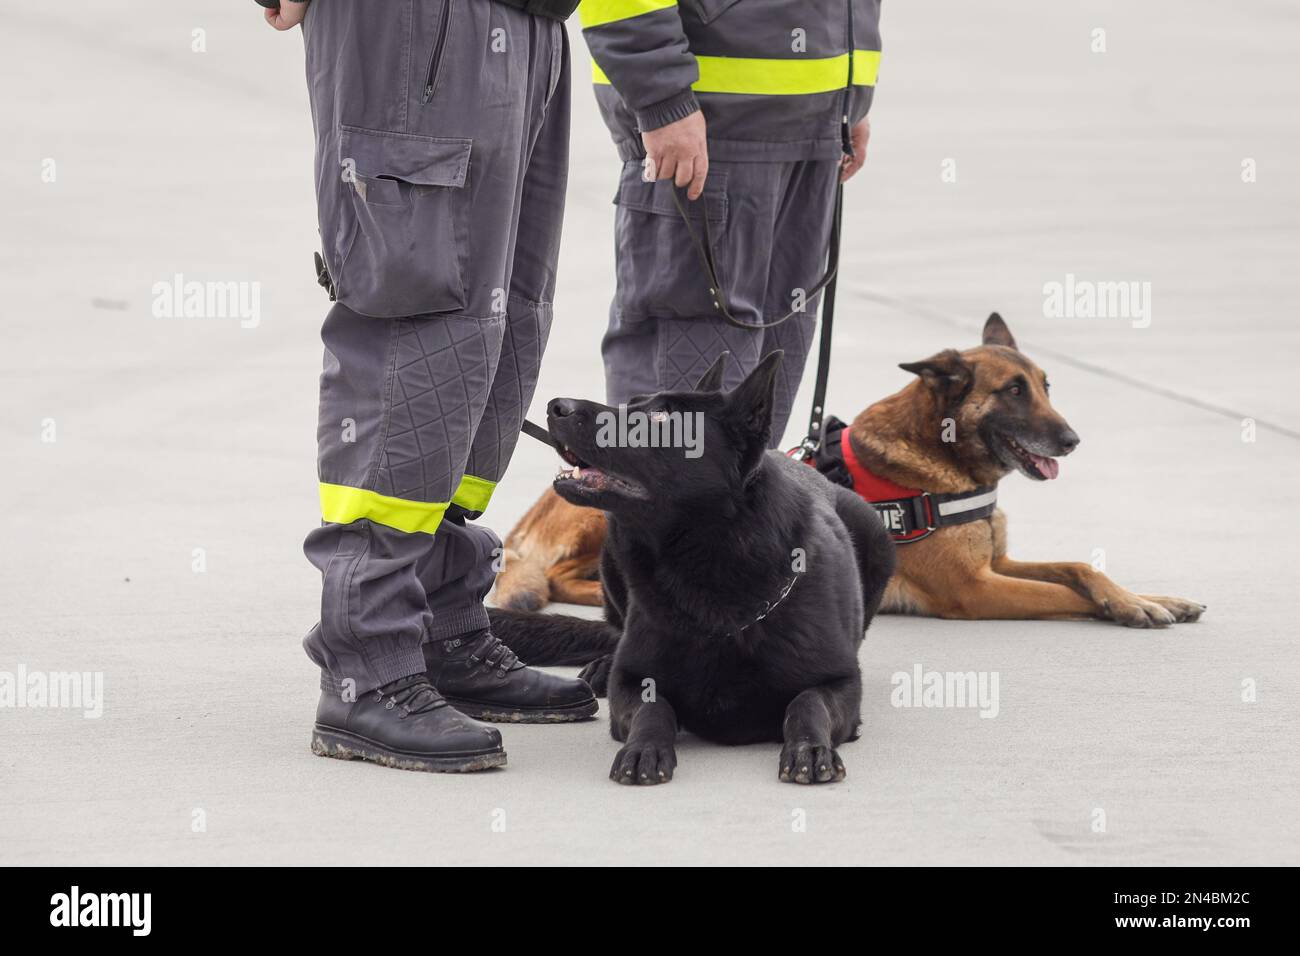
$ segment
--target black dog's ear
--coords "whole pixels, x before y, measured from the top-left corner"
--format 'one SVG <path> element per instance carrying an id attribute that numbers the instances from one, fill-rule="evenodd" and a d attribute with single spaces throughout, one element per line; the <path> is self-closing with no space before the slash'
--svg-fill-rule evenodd
<path id="1" fill-rule="evenodd" d="M 727 406 L 733 417 L 748 433 L 761 440 L 761 445 L 766 446 L 774 408 L 775 378 L 782 364 L 784 353 L 781 349 L 768 354 L 737 388 L 727 394 Z"/>
<path id="2" fill-rule="evenodd" d="M 725 371 L 730 355 L 729 351 L 723 351 L 696 384 L 695 391 L 699 392 L 714 391 L 721 391 Z"/>
<path id="3" fill-rule="evenodd" d="M 950 400 L 955 400 L 965 395 L 973 380 L 972 370 L 957 350 L 949 349 L 923 360 L 909 363 L 900 363 L 900 368 L 918 375 L 928 387 Z"/>
<path id="4" fill-rule="evenodd" d="M 1018 350 L 1018 346 L 1007 325 L 1000 315 L 995 312 L 990 314 L 984 326 L 982 336 L 982 344 L 1003 346 Z"/>

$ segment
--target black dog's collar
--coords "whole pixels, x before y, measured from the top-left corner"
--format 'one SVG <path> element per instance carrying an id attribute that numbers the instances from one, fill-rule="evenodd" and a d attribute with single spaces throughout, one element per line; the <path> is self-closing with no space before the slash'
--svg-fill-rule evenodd
<path id="1" fill-rule="evenodd" d="M 763 610 L 754 618 L 738 629 L 737 633 L 743 632 L 768 616 L 789 596 L 800 575 L 796 573 L 790 577 L 774 600 L 764 602 Z"/>

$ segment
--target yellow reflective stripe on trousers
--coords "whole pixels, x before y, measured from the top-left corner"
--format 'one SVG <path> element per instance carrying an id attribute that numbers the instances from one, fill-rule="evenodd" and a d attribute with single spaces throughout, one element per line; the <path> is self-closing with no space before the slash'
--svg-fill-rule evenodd
<path id="1" fill-rule="evenodd" d="M 660 9 L 677 6 L 676 0 L 582 0 L 578 10 L 581 26 L 586 29 L 621 20 L 633 18 Z"/>
<path id="2" fill-rule="evenodd" d="M 469 511 L 478 512 L 485 511 L 497 483 L 473 475 L 465 474 L 462 479 L 452 499 L 453 503 Z"/>
<path id="3" fill-rule="evenodd" d="M 437 529 L 448 506 L 447 502 L 425 503 L 381 495 L 372 491 L 321 482 L 320 487 L 321 512 L 323 519 L 328 522 L 347 524 L 363 518 L 384 526 L 410 533 L 419 532 L 433 534 Z"/>
<path id="4" fill-rule="evenodd" d="M 701 78 L 691 85 L 696 92 L 767 95 L 802 95 L 829 92 L 844 88 L 848 75 L 848 53 L 833 57 L 801 60 L 706 56 L 696 56 Z M 858 86 L 875 86 L 880 58 L 880 51 L 856 50 L 853 62 L 853 85 Z M 608 85 L 610 81 L 593 59 L 592 68 L 594 83 Z"/>

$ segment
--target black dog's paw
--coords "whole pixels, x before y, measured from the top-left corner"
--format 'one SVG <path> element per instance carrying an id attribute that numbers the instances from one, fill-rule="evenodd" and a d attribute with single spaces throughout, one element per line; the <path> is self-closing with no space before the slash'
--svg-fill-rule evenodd
<path id="1" fill-rule="evenodd" d="M 846 771 L 843 763 L 835 749 L 829 746 L 819 746 L 807 741 L 787 742 L 781 751 L 779 766 L 779 779 L 784 782 L 803 784 L 837 782 L 846 778 Z"/>
<path id="2" fill-rule="evenodd" d="M 675 749 L 672 744 L 644 743 L 630 743 L 622 748 L 615 757 L 610 772 L 610 779 L 625 785 L 653 785 L 671 781 L 676 763 Z"/>
<path id="3" fill-rule="evenodd" d="M 588 683 L 596 697 L 602 698 L 607 696 L 609 676 L 612 665 L 612 655 L 606 655 L 591 662 L 580 671 L 579 677 Z"/>

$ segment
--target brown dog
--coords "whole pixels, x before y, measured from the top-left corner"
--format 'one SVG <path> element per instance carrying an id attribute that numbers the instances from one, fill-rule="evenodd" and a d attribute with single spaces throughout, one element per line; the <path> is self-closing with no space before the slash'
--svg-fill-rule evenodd
<path id="1" fill-rule="evenodd" d="M 866 408 L 842 434 L 858 476 L 857 490 L 866 497 L 864 470 L 875 483 L 941 499 L 967 499 L 1016 470 L 1035 480 L 1050 480 L 1058 475 L 1057 457 L 1071 453 L 1080 439 L 1050 403 L 1046 374 L 1020 352 L 1005 322 L 994 313 L 984 325 L 982 346 L 963 351 L 949 350 L 901 367 L 918 375 L 906 388 Z M 1182 598 L 1137 595 L 1123 588 L 1087 564 L 1076 562 L 1020 562 L 1007 557 L 1005 514 L 999 509 L 980 519 L 918 528 L 898 550 L 897 570 L 886 588 L 881 611 L 960 619 L 1105 619 L 1133 627 L 1159 627 L 1198 619 L 1205 606 Z M 507 538 L 504 570 L 497 578 L 496 600 L 501 607 L 532 610 L 554 600 L 593 605 L 600 604 L 599 552 L 604 533 L 603 514 L 569 505 L 548 489 Z"/>

